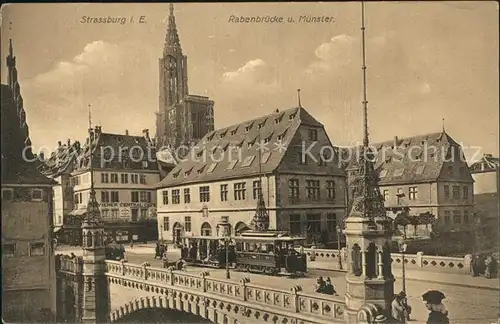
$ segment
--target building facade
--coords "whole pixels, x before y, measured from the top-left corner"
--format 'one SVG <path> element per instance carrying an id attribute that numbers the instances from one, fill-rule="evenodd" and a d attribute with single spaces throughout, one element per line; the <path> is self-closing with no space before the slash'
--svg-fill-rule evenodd
<path id="1" fill-rule="evenodd" d="M 389 141 L 371 145 L 376 154 L 375 166 L 379 179 L 380 190 L 389 216 L 395 217 L 402 207 L 410 208 L 409 216 L 414 216 L 428 212 L 436 217 L 435 229 L 441 231 L 465 230 L 471 226 L 474 207 L 474 193 L 473 180 L 460 145 L 444 132 L 399 139 L 395 137 L 393 141 Z M 355 188 L 355 175 L 358 169 L 355 157 L 347 167 L 350 199 Z M 417 235 L 428 234 L 429 229 L 424 225 L 419 227 Z M 352 156 L 356 156 L 355 151 Z"/>
<path id="2" fill-rule="evenodd" d="M 262 192 L 268 210 L 271 229 L 290 231 L 294 235 L 305 235 L 310 243 L 314 242 L 326 244 L 337 240 L 336 228 L 338 223 L 344 218 L 346 210 L 345 192 L 346 188 L 345 174 L 339 166 L 337 158 L 323 126 L 304 109 L 299 107 L 275 113 L 209 133 L 196 145 L 184 161 L 177 165 L 158 186 L 157 198 L 158 204 L 158 229 L 161 239 L 175 241 L 185 235 L 217 235 L 217 225 L 222 218 L 228 218 L 232 235 L 250 226 L 256 209 L 259 192 Z M 333 153 L 328 159 L 319 157 L 323 151 Z"/>
<path id="3" fill-rule="evenodd" d="M 485 154 L 481 159 L 470 166 L 470 170 L 474 179 L 474 195 L 475 211 L 483 216 L 493 229 L 498 233 L 500 216 L 499 209 L 499 199 L 498 194 L 500 175 L 500 165 L 499 158 L 494 157 L 490 154 Z"/>
<path id="4" fill-rule="evenodd" d="M 80 143 L 77 141 L 73 143 L 68 139 L 64 145 L 60 140 L 56 149 L 46 160 L 42 153 L 40 157 L 41 163 L 39 169 L 41 173 L 55 180 L 58 184 L 53 187 L 53 220 L 55 236 L 58 243 L 79 244 L 80 233 L 75 237 L 72 235 L 77 228 L 73 228 L 70 213 L 74 209 L 73 190 L 70 173 L 76 168 L 76 159 L 80 152 Z"/>
<path id="5" fill-rule="evenodd" d="M 189 94 L 188 89 L 187 56 L 183 55 L 175 20 L 173 5 L 170 3 L 170 14 L 168 20 L 168 26 L 162 58 L 159 59 L 159 110 L 156 115 L 156 142 L 157 148 L 167 147 L 177 149 L 182 146 L 189 146 L 198 141 L 206 134 L 214 129 L 213 112 L 214 102 L 207 97 Z M 180 149 L 178 154 L 182 155 L 188 152 L 184 149 Z"/>
<path id="6" fill-rule="evenodd" d="M 107 232 L 117 242 L 157 240 L 156 203 L 156 196 L 155 185 L 160 181 L 157 163 L 155 159 L 156 152 L 149 135 L 148 129 L 143 131 L 143 136 L 138 136 L 102 133 L 100 126 L 96 126 L 92 133 L 93 152 L 92 165 L 94 184 L 102 218 Z M 74 208 L 70 215 L 81 216 L 85 214 L 90 192 L 90 150 L 87 142 L 77 160 L 77 169 L 72 173 Z"/>
<path id="7" fill-rule="evenodd" d="M 17 80 L 17 72 L 11 41 L 7 61 L 9 85 L 1 85 L 1 198 L 2 234 L 2 320 L 8 322 L 51 322 L 56 312 L 55 264 L 52 240 L 52 188 L 54 182 L 41 174 L 37 169 L 36 157 L 32 154 L 27 123 L 19 84 Z"/>

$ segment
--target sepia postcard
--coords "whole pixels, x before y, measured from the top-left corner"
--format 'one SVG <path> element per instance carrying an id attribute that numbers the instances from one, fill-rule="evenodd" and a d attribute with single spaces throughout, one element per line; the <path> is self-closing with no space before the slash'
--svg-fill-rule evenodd
<path id="1" fill-rule="evenodd" d="M 499 4 L 493 1 L 309 2 L 16 3 L 1 5 L 1 115 L 2 321 L 8 323 L 319 323 L 497 323 L 500 318 L 499 243 Z"/>

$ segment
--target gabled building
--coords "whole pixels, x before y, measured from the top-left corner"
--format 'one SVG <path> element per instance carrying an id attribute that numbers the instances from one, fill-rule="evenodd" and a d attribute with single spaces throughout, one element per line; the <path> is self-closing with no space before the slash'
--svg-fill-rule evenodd
<path id="1" fill-rule="evenodd" d="M 17 72 L 11 41 L 7 58 L 8 76 L 8 85 L 1 85 L 1 200 L 2 236 L 2 320 L 6 322 L 50 322 L 56 313 L 56 291 L 54 251 L 52 241 L 53 234 L 52 213 L 52 188 L 54 181 L 42 175 L 37 169 L 37 158 L 32 154 L 27 123 L 19 84 L 17 78 Z"/>
<path id="2" fill-rule="evenodd" d="M 207 97 L 189 94 L 188 87 L 187 56 L 183 55 L 175 20 L 173 4 L 170 4 L 170 12 L 163 54 L 159 61 L 159 109 L 156 115 L 156 148 L 168 147 L 176 151 L 179 156 L 187 153 L 187 149 L 179 148 L 184 146 L 188 147 L 199 141 L 203 136 L 214 129 L 213 108 L 214 102 Z"/>
<path id="3" fill-rule="evenodd" d="M 494 229 L 498 230 L 500 217 L 499 210 L 499 199 L 498 194 L 500 175 L 500 165 L 499 158 L 494 157 L 490 154 L 485 154 L 481 159 L 470 166 L 470 171 L 474 180 L 474 195 L 475 211 L 480 213 Z"/>
<path id="4" fill-rule="evenodd" d="M 228 220 L 233 234 L 249 227 L 255 213 L 260 191 L 268 208 L 270 229 L 290 231 L 292 235 L 306 235 L 309 242 L 332 242 L 337 240 L 336 227 L 339 220 L 343 219 L 346 211 L 345 196 L 346 185 L 344 172 L 340 169 L 337 154 L 333 152 L 331 143 L 322 125 L 303 108 L 298 107 L 274 113 L 208 133 L 174 169 L 159 183 L 157 192 L 159 233 L 162 239 L 176 241 L 183 235 L 216 235 L 218 222 L 222 219 Z"/>
<path id="5" fill-rule="evenodd" d="M 60 140 L 56 149 L 47 159 L 42 154 L 39 161 L 42 162 L 38 168 L 42 174 L 55 180 L 57 184 L 53 189 L 53 219 L 54 229 L 58 243 L 74 243 L 76 239 L 71 236 L 77 229 L 72 227 L 71 221 L 68 214 L 73 210 L 74 205 L 73 196 L 73 187 L 70 174 L 74 171 L 76 167 L 77 157 L 80 153 L 80 142 L 77 141 L 73 143 L 68 139 L 64 145 Z"/>
<path id="6" fill-rule="evenodd" d="M 375 168 L 379 177 L 379 184 L 389 216 L 395 217 L 402 207 L 410 207 L 410 216 L 428 212 L 437 217 L 435 228 L 444 231 L 468 229 L 472 220 L 474 197 L 473 180 L 460 145 L 444 131 L 437 133 L 422 135 L 406 138 L 395 138 L 391 141 L 372 144 L 376 159 Z M 352 197 L 352 191 L 356 189 L 355 176 L 358 170 L 355 148 L 353 148 L 353 157 L 347 167 L 349 190 L 349 197 Z M 424 230 L 424 225 L 420 230 Z"/>
<path id="7" fill-rule="evenodd" d="M 85 214 L 90 192 L 90 163 L 92 164 L 95 191 L 106 231 L 118 242 L 157 240 L 156 223 L 156 195 L 155 186 L 160 180 L 156 155 L 156 150 L 152 143 L 147 129 L 143 130 L 143 136 L 135 136 L 127 134 L 119 134 L 103 133 L 100 125 L 96 127 L 91 131 L 92 141 L 92 148 L 90 148 L 88 139 L 82 149 L 81 153 L 77 158 L 77 167 L 71 174 L 73 183 L 74 203 L 74 208 L 70 215 L 75 217 L 73 221 L 75 228 L 79 228 L 78 221 Z M 90 161 L 90 149 L 93 153 Z M 81 232 L 75 229 L 75 235 Z"/>

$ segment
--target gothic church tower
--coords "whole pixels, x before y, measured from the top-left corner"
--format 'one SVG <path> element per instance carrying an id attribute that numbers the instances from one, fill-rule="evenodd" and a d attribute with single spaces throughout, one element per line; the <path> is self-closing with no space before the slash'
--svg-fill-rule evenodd
<path id="1" fill-rule="evenodd" d="M 165 41 L 163 55 L 159 60 L 159 110 L 156 115 L 156 138 L 157 148 L 165 147 L 176 148 L 182 145 L 190 145 L 196 142 L 204 136 L 208 132 L 213 130 L 213 102 L 208 97 L 189 95 L 188 88 L 187 61 L 187 56 L 183 55 L 175 20 L 174 11 L 174 7 L 170 3 L 169 8 L 168 26 Z"/>

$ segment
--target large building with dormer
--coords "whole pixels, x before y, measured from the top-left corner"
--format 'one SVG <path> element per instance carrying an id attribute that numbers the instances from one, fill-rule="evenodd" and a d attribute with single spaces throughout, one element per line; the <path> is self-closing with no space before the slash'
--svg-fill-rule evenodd
<path id="1" fill-rule="evenodd" d="M 323 126 L 303 108 L 298 107 L 274 113 L 208 133 L 192 150 L 185 160 L 180 162 L 159 184 L 157 193 L 158 209 L 158 230 L 162 239 L 176 241 L 184 235 L 217 235 L 217 222 L 223 218 L 228 220 L 233 234 L 249 226 L 256 211 L 258 195 L 262 192 L 269 214 L 271 229 L 286 230 L 295 235 L 306 235 L 309 242 L 332 242 L 337 240 L 336 228 L 339 221 L 344 218 L 346 211 L 345 191 L 346 187 L 345 174 L 339 166 L 338 160 Z"/>
<path id="2" fill-rule="evenodd" d="M 7 58 L 8 78 L 8 85 L 1 85 L 1 203 L 2 239 L 2 321 L 14 323 L 52 322 L 56 313 L 56 280 L 54 252 L 52 241 L 53 234 L 52 213 L 52 187 L 55 182 L 41 174 L 37 169 L 37 157 L 32 154 L 31 145 L 24 107 L 17 76 L 17 70 L 11 41 Z"/>
<path id="3" fill-rule="evenodd" d="M 474 184 L 474 195 L 475 211 L 481 214 L 491 227 L 498 230 L 500 218 L 499 209 L 499 201 L 498 192 L 500 180 L 500 159 L 490 154 L 484 154 L 482 158 L 471 165 L 470 170 L 475 181 Z"/>
<path id="4" fill-rule="evenodd" d="M 214 130 L 213 110 L 214 102 L 207 97 L 189 94 L 188 83 L 187 56 L 183 54 L 176 25 L 173 5 L 169 4 L 170 12 L 163 54 L 159 61 L 159 110 L 156 115 L 156 148 L 169 147 L 178 150 L 178 156 L 187 153 L 187 149 L 178 149 L 184 146 L 188 147 L 197 142 L 209 132 Z"/>
<path id="5" fill-rule="evenodd" d="M 124 134 L 114 134 L 102 132 L 101 126 L 96 126 L 91 132 L 93 146 L 92 165 L 94 184 L 103 222 L 107 233 L 117 242 L 157 240 L 156 205 L 156 185 L 160 180 L 158 168 L 156 161 L 156 150 L 149 136 L 149 131 L 145 129 L 142 136 L 129 135 L 128 131 Z M 72 219 L 71 223 L 75 230 L 75 235 L 81 232 L 79 219 L 85 214 L 90 192 L 90 150 L 88 139 L 77 159 L 77 168 L 71 173 L 73 188 L 74 209 L 70 212 Z"/>
<path id="6" fill-rule="evenodd" d="M 472 221 L 474 206 L 474 182 L 465 159 L 461 146 L 444 131 L 441 132 L 404 138 L 395 137 L 393 140 L 371 145 L 376 154 L 375 167 L 379 178 L 380 191 L 383 196 L 388 214 L 394 217 L 399 212 L 401 207 L 410 207 L 409 216 L 429 212 L 437 218 L 435 229 L 440 231 L 465 230 L 469 228 Z M 355 188 L 355 176 L 358 169 L 355 150 L 353 156 L 347 168 L 349 188 L 349 197 L 352 197 L 352 192 Z"/>

